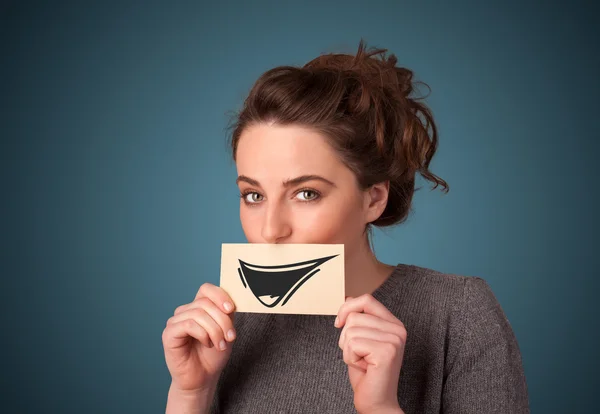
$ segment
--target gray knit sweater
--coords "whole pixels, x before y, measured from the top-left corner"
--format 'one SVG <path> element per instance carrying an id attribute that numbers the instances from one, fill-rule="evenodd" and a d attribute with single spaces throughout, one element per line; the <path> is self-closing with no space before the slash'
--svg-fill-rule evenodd
<path id="1" fill-rule="evenodd" d="M 481 278 L 446 274 L 422 267 L 399 264 L 391 275 L 372 295 L 405 324 L 408 334 L 398 388 L 398 402 L 405 413 L 529 413 L 527 386 L 518 344 L 510 324 L 488 284 Z M 210 413 L 356 413 L 346 365 L 338 341 L 341 330 L 334 327 L 335 316 L 240 313 L 236 315 L 237 338 L 233 345 L 232 355 L 220 377 Z"/>

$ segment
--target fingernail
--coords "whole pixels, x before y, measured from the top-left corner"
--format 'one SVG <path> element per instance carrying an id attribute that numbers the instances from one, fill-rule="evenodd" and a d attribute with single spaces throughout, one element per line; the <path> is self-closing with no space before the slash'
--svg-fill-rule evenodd
<path id="1" fill-rule="evenodd" d="M 226 344 L 224 340 L 221 340 L 220 343 L 220 348 L 221 350 L 225 350 L 226 348 Z"/>
<path id="2" fill-rule="evenodd" d="M 229 312 L 233 309 L 233 308 L 232 304 L 228 302 L 226 302 L 224 303 L 224 307 L 228 313 Z"/>
<path id="3" fill-rule="evenodd" d="M 335 327 L 337 327 L 339 322 L 339 317 L 336 317 L 334 324 Z"/>
<path id="4" fill-rule="evenodd" d="M 229 340 L 234 340 L 235 336 L 235 333 L 233 329 L 230 329 L 227 334 Z"/>

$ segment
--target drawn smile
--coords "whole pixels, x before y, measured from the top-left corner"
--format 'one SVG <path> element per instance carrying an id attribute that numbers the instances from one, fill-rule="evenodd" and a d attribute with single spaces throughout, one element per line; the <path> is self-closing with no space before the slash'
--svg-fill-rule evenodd
<path id="1" fill-rule="evenodd" d="M 257 299 L 265 306 L 269 308 L 273 308 L 283 300 L 282 306 L 284 306 L 287 302 L 306 281 L 315 274 L 320 271 L 319 266 L 338 255 L 333 255 L 312 260 L 282 265 L 270 266 L 266 266 L 251 264 L 238 259 L 240 266 L 238 269 L 239 276 L 245 288 L 249 288 Z"/>

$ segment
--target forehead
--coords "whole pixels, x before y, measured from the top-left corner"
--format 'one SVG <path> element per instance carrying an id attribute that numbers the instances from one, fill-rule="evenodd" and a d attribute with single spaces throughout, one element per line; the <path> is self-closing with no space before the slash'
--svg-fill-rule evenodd
<path id="1" fill-rule="evenodd" d="M 242 132 L 238 144 L 236 156 L 236 163 L 238 174 L 250 176 L 260 181 L 270 177 L 279 180 L 307 174 L 315 174 L 329 176 L 339 173 L 345 167 L 338 158 L 324 136 L 317 132 L 300 126 L 267 124 L 257 124 L 247 128 Z"/>

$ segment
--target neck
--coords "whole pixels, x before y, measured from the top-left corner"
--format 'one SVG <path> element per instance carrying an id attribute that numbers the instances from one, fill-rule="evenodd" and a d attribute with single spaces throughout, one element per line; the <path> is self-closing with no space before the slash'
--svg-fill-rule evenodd
<path id="1" fill-rule="evenodd" d="M 346 296 L 357 297 L 366 294 L 372 294 L 390 275 L 394 269 L 394 266 L 386 265 L 378 260 L 370 248 L 366 234 L 363 241 L 356 247 L 350 251 L 346 251 L 345 268 L 345 282 Z"/>

